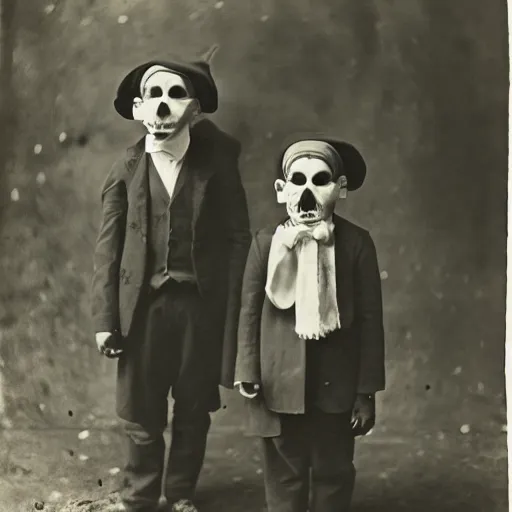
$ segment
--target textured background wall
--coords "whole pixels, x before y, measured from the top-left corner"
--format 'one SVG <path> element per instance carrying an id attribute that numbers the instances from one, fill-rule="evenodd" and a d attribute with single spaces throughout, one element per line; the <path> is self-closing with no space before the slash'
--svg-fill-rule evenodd
<path id="1" fill-rule="evenodd" d="M 114 366 L 96 355 L 89 323 L 87 294 L 92 264 L 91 257 L 99 215 L 99 188 L 113 160 L 141 134 L 139 127 L 118 117 L 110 104 L 122 74 L 144 60 L 172 52 L 197 55 L 214 43 L 221 45 L 213 63 L 221 94 L 221 107 L 216 119 L 222 127 L 238 136 L 244 145 L 241 167 L 254 229 L 279 217 L 272 190 L 273 157 L 282 136 L 294 129 L 325 129 L 356 143 L 367 158 L 369 172 L 366 187 L 350 196 L 343 208 L 347 217 L 370 229 L 376 241 L 382 267 L 388 347 L 388 389 L 380 402 L 383 428 L 455 430 L 467 422 L 477 431 L 498 430 L 503 418 L 503 381 L 507 150 L 507 89 L 508 85 L 506 3 L 471 0 L 366 0 L 301 0 L 151 1 L 62 0 L 53 4 L 19 0 L 12 21 L 3 26 L 2 123 L 2 232 L 0 252 L 0 345 L 5 421 L 52 425 L 85 424 L 90 416 L 111 418 Z M 227 394 L 228 412 L 236 413 L 240 402 Z"/>

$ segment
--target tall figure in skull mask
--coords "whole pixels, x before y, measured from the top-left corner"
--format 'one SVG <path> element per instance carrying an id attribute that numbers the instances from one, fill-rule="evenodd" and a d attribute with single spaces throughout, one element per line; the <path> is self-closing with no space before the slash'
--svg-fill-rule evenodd
<path id="1" fill-rule="evenodd" d="M 126 429 L 129 447 L 122 495 L 125 511 L 138 512 L 156 511 L 162 487 L 171 511 L 194 512 L 193 495 L 203 461 L 211 413 L 220 407 L 219 384 L 232 388 L 241 282 L 250 239 L 247 204 L 238 169 L 239 142 L 199 115 L 216 112 L 218 101 L 217 89 L 211 74 L 208 59 L 195 62 L 153 61 L 136 67 L 121 82 L 113 105 L 122 118 L 141 121 L 149 132 L 115 163 L 107 178 L 102 191 L 103 216 L 95 250 L 92 295 L 92 311 L 98 349 L 104 356 L 118 358 L 116 409 Z M 165 448 L 163 434 L 168 418 L 168 394 L 171 389 L 174 400 L 172 436 L 167 474 L 163 474 Z"/>
<path id="2" fill-rule="evenodd" d="M 337 201 L 362 185 L 366 174 L 365 162 L 357 149 L 348 143 L 320 135 L 297 135 L 290 139 L 279 159 L 279 177 L 275 183 L 278 202 L 286 204 L 288 216 L 281 224 L 258 231 L 253 238 L 244 275 L 235 383 L 246 400 L 249 433 L 262 438 L 268 512 L 348 512 L 354 485 L 354 437 L 368 433 L 375 423 L 375 393 L 385 388 L 384 340 L 380 275 L 374 243 L 368 231 L 333 213 Z"/>

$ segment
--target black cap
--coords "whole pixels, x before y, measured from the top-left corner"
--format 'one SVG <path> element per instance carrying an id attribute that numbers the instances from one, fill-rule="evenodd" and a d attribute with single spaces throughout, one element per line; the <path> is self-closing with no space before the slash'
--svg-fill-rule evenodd
<path id="1" fill-rule="evenodd" d="M 279 155 L 278 164 L 281 175 L 282 173 L 282 163 L 283 157 L 287 149 L 294 143 L 307 140 L 318 141 L 322 141 L 331 145 L 339 155 L 343 163 L 343 174 L 347 179 L 347 189 L 350 191 L 358 190 L 363 184 L 366 176 L 366 164 L 360 152 L 352 145 L 347 142 L 319 133 L 302 133 L 298 134 L 294 134 L 286 138 L 284 145 Z"/>
<path id="2" fill-rule="evenodd" d="M 119 114 L 126 119 L 133 120 L 132 108 L 134 99 L 141 96 L 140 87 L 141 81 L 144 74 L 150 67 L 157 65 L 165 67 L 172 71 L 185 77 L 192 85 L 195 95 L 199 102 L 201 107 L 201 111 L 208 114 L 213 113 L 218 109 L 218 93 L 217 88 L 211 73 L 209 63 L 205 61 L 187 62 L 174 59 L 169 61 L 161 60 L 156 60 L 150 61 L 137 67 L 128 73 L 119 85 L 114 103 L 114 107 Z"/>

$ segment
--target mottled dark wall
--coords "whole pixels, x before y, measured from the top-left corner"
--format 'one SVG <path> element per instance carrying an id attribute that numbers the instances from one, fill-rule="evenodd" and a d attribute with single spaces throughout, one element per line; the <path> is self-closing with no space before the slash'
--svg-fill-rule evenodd
<path id="1" fill-rule="evenodd" d="M 326 129 L 358 145 L 367 160 L 369 171 L 366 187 L 350 196 L 341 209 L 351 219 L 371 230 L 376 242 L 382 267 L 388 347 L 388 390 L 379 402 L 384 427 L 456 429 L 465 422 L 482 431 L 500 418 L 503 394 L 507 147 L 507 93 L 508 77 L 506 3 L 473 0 L 337 1 L 273 0 L 182 1 L 178 2 L 131 0 L 103 3 L 93 1 L 59 2 L 50 14 L 26 0 L 17 3 L 14 93 L 8 99 L 18 125 L 14 159 L 7 168 L 8 191 L 16 187 L 21 199 L 6 206 L 2 244 L 2 348 L 7 405 L 13 413 L 52 423 L 68 422 L 67 409 L 76 409 L 75 421 L 83 421 L 88 413 L 112 415 L 113 365 L 96 357 L 88 319 L 87 291 L 99 209 L 99 188 L 114 158 L 141 133 L 139 127 L 116 116 L 111 104 L 117 83 L 127 70 L 144 60 L 172 52 L 195 55 L 219 43 L 213 69 L 221 90 L 221 108 L 215 120 L 243 141 L 242 171 L 254 229 L 277 219 L 280 213 L 272 189 L 274 155 L 283 135 L 295 129 Z M 238 411 L 239 401 L 228 395 L 228 411 Z M 65 143 L 57 141 L 63 130 L 69 135 Z M 34 154 L 34 144 L 42 144 L 42 153 Z M 120 15 L 129 16 L 125 24 L 117 22 Z"/>

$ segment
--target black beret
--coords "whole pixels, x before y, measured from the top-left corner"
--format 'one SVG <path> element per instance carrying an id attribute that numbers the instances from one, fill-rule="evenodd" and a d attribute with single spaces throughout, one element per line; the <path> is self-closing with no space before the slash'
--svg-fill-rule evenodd
<path id="1" fill-rule="evenodd" d="M 300 141 L 310 140 L 315 141 L 322 141 L 331 145 L 339 155 L 343 163 L 343 174 L 347 179 L 347 189 L 350 191 L 358 190 L 363 184 L 366 176 L 366 164 L 361 154 L 353 145 L 335 138 L 318 133 L 302 133 L 298 134 L 294 134 L 286 138 L 279 155 L 278 164 L 278 172 L 282 175 L 282 167 L 283 157 L 287 149 L 293 144 Z"/>
<path id="2" fill-rule="evenodd" d="M 163 66 L 174 72 L 183 76 L 190 82 L 194 90 L 195 95 L 200 104 L 202 112 L 207 113 L 212 113 L 216 111 L 218 107 L 218 93 L 217 88 L 211 73 L 209 64 L 204 61 L 186 62 L 175 59 L 170 61 L 160 60 L 151 61 L 137 67 L 128 73 L 119 85 L 114 103 L 115 110 L 123 117 L 127 119 L 133 120 L 133 116 L 132 111 L 134 98 L 140 97 L 140 83 L 145 72 L 151 67 L 155 65 Z"/>

